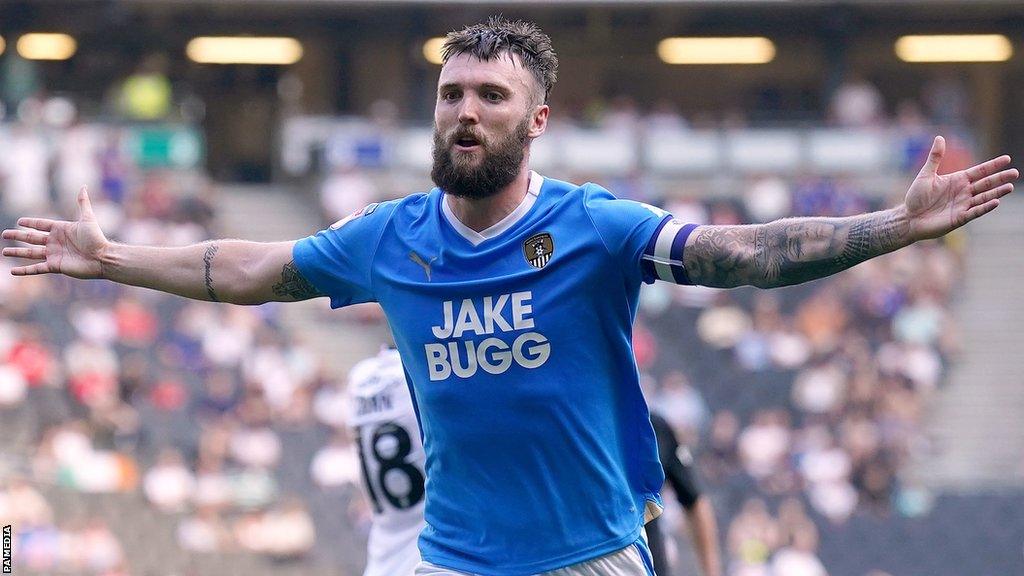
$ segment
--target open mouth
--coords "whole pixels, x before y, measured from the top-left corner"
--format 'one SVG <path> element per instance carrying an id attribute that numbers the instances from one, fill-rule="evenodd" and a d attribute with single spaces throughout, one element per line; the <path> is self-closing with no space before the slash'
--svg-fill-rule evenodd
<path id="1" fill-rule="evenodd" d="M 474 149 L 479 146 L 480 146 L 480 142 L 476 139 L 470 136 L 467 136 L 456 139 L 454 146 L 457 149 L 461 150 L 466 151 Z"/>

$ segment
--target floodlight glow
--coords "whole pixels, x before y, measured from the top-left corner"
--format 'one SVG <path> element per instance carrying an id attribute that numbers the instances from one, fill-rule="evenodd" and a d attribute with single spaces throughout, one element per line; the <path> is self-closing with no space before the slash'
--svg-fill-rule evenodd
<path id="1" fill-rule="evenodd" d="M 205 64 L 244 64 L 267 65 L 287 65 L 295 63 L 303 57 L 303 47 L 297 39 L 286 37 L 196 37 L 186 45 L 186 55 L 194 62 Z"/>
<path id="2" fill-rule="evenodd" d="M 21 36 L 16 43 L 17 51 L 22 57 L 32 60 L 66 60 L 72 57 L 77 50 L 77 42 L 71 35 L 56 33 L 29 33 Z"/>
<path id="3" fill-rule="evenodd" d="M 432 64 L 439 65 L 443 64 L 442 51 L 446 38 L 442 37 L 434 37 L 425 42 L 422 49 L 422 53 L 426 60 Z"/>
<path id="4" fill-rule="evenodd" d="M 775 45 L 770 39 L 763 37 L 674 37 L 663 39 L 658 45 L 657 52 L 662 61 L 669 64 L 686 65 L 734 64 L 764 64 L 772 61 L 776 53 Z"/>
<path id="5" fill-rule="evenodd" d="M 910 35 L 899 38 L 894 45 L 896 55 L 903 61 L 910 62 L 1000 62 L 1008 60 L 1013 54 L 1013 47 L 1008 37 L 998 34 L 986 35 Z"/>

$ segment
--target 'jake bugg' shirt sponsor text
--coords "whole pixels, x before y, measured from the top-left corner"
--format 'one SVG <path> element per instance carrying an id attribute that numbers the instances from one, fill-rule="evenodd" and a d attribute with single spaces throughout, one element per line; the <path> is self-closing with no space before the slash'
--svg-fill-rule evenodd
<path id="1" fill-rule="evenodd" d="M 440 341 L 425 344 L 430 381 L 446 380 L 453 375 L 459 378 L 470 378 L 480 370 L 496 375 L 506 372 L 514 363 L 524 368 L 531 369 L 541 366 L 550 358 L 551 344 L 545 336 L 535 331 L 531 290 L 481 298 L 444 301 L 442 305 L 443 322 L 431 328 L 432 334 Z M 515 336 L 511 333 L 530 329 Z"/>

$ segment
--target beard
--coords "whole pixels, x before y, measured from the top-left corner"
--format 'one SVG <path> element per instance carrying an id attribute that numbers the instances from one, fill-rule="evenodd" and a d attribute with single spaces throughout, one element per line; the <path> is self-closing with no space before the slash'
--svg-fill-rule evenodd
<path id="1" fill-rule="evenodd" d="M 510 133 L 497 142 L 486 141 L 468 127 L 460 126 L 445 139 L 435 127 L 433 138 L 433 164 L 431 175 L 433 182 L 443 191 L 454 196 L 470 199 L 482 199 L 492 196 L 512 182 L 519 173 L 528 139 L 530 117 L 528 116 Z M 455 141 L 470 136 L 479 142 L 483 158 L 475 166 L 470 154 L 452 152 Z"/>

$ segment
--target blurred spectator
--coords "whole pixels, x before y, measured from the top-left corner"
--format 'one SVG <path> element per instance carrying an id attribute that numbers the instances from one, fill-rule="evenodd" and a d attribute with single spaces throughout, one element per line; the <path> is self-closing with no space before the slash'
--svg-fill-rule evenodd
<path id="1" fill-rule="evenodd" d="M 864 77 L 852 73 L 833 93 L 830 106 L 832 119 L 841 127 L 861 127 L 876 126 L 884 117 L 884 104 L 882 96 L 878 89 Z"/>
<path id="2" fill-rule="evenodd" d="M 77 121 L 63 132 L 57 146 L 55 179 L 57 195 L 57 206 L 65 213 L 70 213 L 75 206 L 75 200 L 81 187 L 85 186 L 92 190 L 100 190 L 101 178 L 99 160 L 102 144 L 102 133 L 94 127 Z"/>
<path id="3" fill-rule="evenodd" d="M 319 421 L 324 424 L 333 428 L 343 428 L 345 424 L 345 416 L 348 412 L 348 400 L 344 390 L 336 385 L 329 383 L 316 392 L 313 403 L 313 411 Z"/>
<path id="4" fill-rule="evenodd" d="M 712 421 L 708 445 L 705 451 L 706 455 L 702 461 L 700 467 L 706 477 L 717 482 L 721 482 L 726 478 L 733 476 L 739 469 L 739 456 L 737 450 L 737 440 L 739 433 L 739 421 L 735 414 L 727 410 L 723 410 L 716 413 Z"/>
<path id="5" fill-rule="evenodd" d="M 265 553 L 278 559 L 293 559 L 300 558 L 308 552 L 315 542 L 316 535 L 312 520 L 304 506 L 298 501 L 292 500 L 265 513 L 248 513 L 236 522 L 234 529 L 236 539 L 242 547 L 251 551 Z"/>
<path id="6" fill-rule="evenodd" d="M 148 348 L 154 344 L 159 330 L 159 320 L 154 312 L 137 299 L 129 296 L 120 298 L 115 304 L 113 312 L 119 343 L 125 346 L 133 348 Z"/>
<path id="7" fill-rule="evenodd" d="M 50 205 L 49 168 L 49 152 L 41 133 L 25 123 L 15 123 L 5 146 L 5 153 L 0 156 L 0 180 L 3 184 L 0 211 L 10 214 L 47 214 Z"/>
<path id="8" fill-rule="evenodd" d="M 354 486 L 359 483 L 360 465 L 358 452 L 344 428 L 338 430 L 332 438 L 330 443 L 319 450 L 313 457 L 310 468 L 310 473 L 313 480 L 320 488 L 327 489 L 349 486 Z"/>
<path id="9" fill-rule="evenodd" d="M 900 163 L 900 169 L 907 172 L 915 170 L 924 163 L 932 143 L 933 135 L 923 111 L 918 103 L 912 100 L 903 100 L 897 105 L 896 119 L 897 127 L 903 139 L 902 146 L 902 155 Z"/>
<path id="10" fill-rule="evenodd" d="M 54 384 L 54 380 L 57 374 L 56 360 L 50 347 L 42 341 L 42 331 L 40 327 L 32 324 L 21 324 L 20 329 L 20 335 L 15 337 L 6 351 L 8 365 L 17 371 L 30 387 L 36 387 Z"/>
<path id="11" fill-rule="evenodd" d="M 727 548 L 736 565 L 730 569 L 730 574 L 767 574 L 762 570 L 767 566 L 771 553 L 777 545 L 779 536 L 778 525 L 771 516 L 764 501 L 757 498 L 751 498 L 746 501 L 740 511 L 732 521 L 727 530 L 726 542 Z M 753 571 L 759 568 L 763 571 Z"/>
<path id="12" fill-rule="evenodd" d="M 261 508 L 272 502 L 277 495 L 278 487 L 273 475 L 268 470 L 257 468 L 249 468 L 231 475 L 231 491 L 234 505 L 240 508 L 250 510 Z"/>
<path id="13" fill-rule="evenodd" d="M 327 222 L 336 222 L 365 207 L 369 204 L 380 199 L 380 194 L 372 180 L 364 173 L 353 165 L 339 164 L 332 168 L 331 174 L 325 180 L 321 186 L 320 193 L 321 204 Z"/>
<path id="14" fill-rule="evenodd" d="M 965 83 L 953 73 L 941 73 L 932 78 L 924 87 L 922 91 L 922 99 L 926 103 L 931 120 L 936 124 L 957 127 L 964 126 L 968 120 L 967 115 L 971 107 L 967 90 Z"/>
<path id="15" fill-rule="evenodd" d="M 752 318 L 753 323 L 740 337 L 735 346 L 735 353 L 738 364 L 750 372 L 757 372 L 765 370 L 771 367 L 773 361 L 772 348 L 773 342 L 771 337 L 782 327 L 782 318 L 780 314 L 778 300 L 772 292 L 759 292 L 755 295 Z"/>
<path id="16" fill-rule="evenodd" d="M 611 99 L 600 121 L 600 128 L 623 134 L 632 134 L 636 132 L 640 123 L 640 112 L 636 101 L 628 95 L 618 95 Z"/>
<path id="17" fill-rule="evenodd" d="M 246 467 L 263 468 L 275 466 L 281 454 L 281 445 L 277 434 L 270 428 L 261 426 L 255 427 L 242 426 L 235 429 L 232 433 L 230 441 L 230 452 L 234 460 Z"/>
<path id="18" fill-rule="evenodd" d="M 815 553 L 817 548 L 818 539 L 816 530 L 811 526 L 803 525 L 794 532 L 792 544 L 778 550 L 774 555 L 771 562 L 772 576 L 829 576 L 820 560 Z"/>
<path id="19" fill-rule="evenodd" d="M 118 393 L 117 378 L 119 369 L 118 358 L 112 347 L 80 339 L 69 345 L 65 351 L 65 360 L 68 372 L 68 387 L 73 397 L 84 406 L 93 406 L 108 403 Z"/>
<path id="20" fill-rule="evenodd" d="M 835 444 L 830 431 L 823 427 L 810 427 L 802 431 L 800 445 L 797 449 L 799 454 L 799 468 L 806 484 L 810 501 L 818 512 L 835 523 L 842 523 L 852 514 L 857 503 L 857 494 L 849 481 L 851 470 L 851 464 L 848 454 Z"/>
<path id="21" fill-rule="evenodd" d="M 12 366 L 7 364 L 0 364 L 0 410 L 7 407 L 18 405 L 25 399 L 28 389 L 28 384 L 22 373 Z"/>
<path id="22" fill-rule="evenodd" d="M 132 490 L 137 484 L 138 470 L 133 458 L 123 453 L 94 447 L 92 426 L 81 420 L 70 420 L 46 430 L 43 434 L 32 461 L 33 474 L 37 478 L 84 492 L 103 493 Z"/>
<path id="23" fill-rule="evenodd" d="M 146 497 L 155 507 L 164 512 L 181 512 L 193 497 L 195 489 L 195 477 L 185 466 L 181 454 L 174 450 L 166 449 L 161 454 L 157 462 L 145 475 L 143 486 Z"/>
<path id="24" fill-rule="evenodd" d="M 757 479 L 764 479 L 780 471 L 781 467 L 785 465 L 785 460 L 790 446 L 791 432 L 787 415 L 784 411 L 776 409 L 764 409 L 756 413 L 751 424 L 741 432 L 737 440 L 740 459 L 749 475 Z"/>
<path id="25" fill-rule="evenodd" d="M 792 211 L 791 205 L 792 197 L 789 183 L 782 178 L 775 176 L 765 176 L 755 179 L 744 187 L 743 196 L 745 209 L 755 223 L 767 222 L 791 215 Z"/>
<path id="26" fill-rule="evenodd" d="M 39 491 L 22 478 L 14 477 L 7 482 L 6 489 L 0 489 L 0 518 L 4 519 L 9 523 L 19 527 L 19 530 L 28 530 L 45 527 L 51 524 L 53 520 L 53 510 Z"/>
<path id="27" fill-rule="evenodd" d="M 125 560 L 123 548 L 106 523 L 97 517 L 87 522 L 83 529 L 76 536 L 77 542 L 73 549 L 82 552 L 82 567 L 93 573 L 101 573 L 114 570 L 121 566 Z"/>
<path id="28" fill-rule="evenodd" d="M 225 507 L 231 503 L 233 499 L 231 478 L 224 471 L 223 461 L 215 455 L 204 454 L 200 456 L 195 478 L 194 503 L 199 508 L 209 508 L 215 510 Z"/>
<path id="29" fill-rule="evenodd" d="M 124 156 L 122 145 L 122 134 L 116 130 L 111 130 L 106 133 L 105 141 L 98 155 L 98 159 L 100 175 L 100 189 L 103 198 L 119 205 L 123 205 L 126 197 L 129 173 L 129 168 L 127 160 Z"/>
<path id="30" fill-rule="evenodd" d="M 222 552 L 230 549 L 233 544 L 233 537 L 227 525 L 214 509 L 209 507 L 200 507 L 194 514 L 187 516 L 180 521 L 177 527 L 176 534 L 179 546 L 187 552 L 206 553 Z"/>
<path id="31" fill-rule="evenodd" d="M 803 503 L 798 497 L 788 497 L 779 504 L 778 511 L 779 543 L 784 546 L 794 544 L 799 534 L 808 532 L 815 535 L 817 539 L 817 529 L 814 523 L 807 514 Z"/>
<path id="32" fill-rule="evenodd" d="M 313 522 L 305 505 L 299 499 L 290 499 L 268 512 L 263 519 L 264 536 L 267 538 L 269 555 L 279 559 L 295 559 L 300 558 L 309 552 L 315 543 L 316 531 Z"/>
<path id="33" fill-rule="evenodd" d="M 845 369 L 833 363 L 822 363 L 815 366 L 805 368 L 800 371 L 794 381 L 792 389 L 793 404 L 804 412 L 810 414 L 826 415 L 837 412 L 841 409 L 845 399 L 846 381 Z"/>
<path id="34" fill-rule="evenodd" d="M 650 131 L 667 130 L 684 130 L 688 128 L 688 124 L 683 116 L 674 102 L 668 99 L 659 99 L 654 105 L 652 109 L 645 119 L 646 123 L 646 129 Z"/>
<path id="35" fill-rule="evenodd" d="M 844 306 L 834 289 L 819 289 L 799 304 L 795 314 L 795 326 L 806 339 L 813 353 L 820 354 L 827 354 L 838 346 L 849 319 Z"/>
<path id="36" fill-rule="evenodd" d="M 865 211 L 868 207 L 860 190 L 846 182 L 829 177 L 814 177 L 804 179 L 796 188 L 793 195 L 793 215 L 800 216 L 841 216 L 857 214 Z"/>
<path id="37" fill-rule="evenodd" d="M 223 369 L 219 369 L 211 372 L 203 381 L 203 390 L 200 394 L 193 409 L 197 416 L 204 420 L 215 420 L 229 414 L 238 404 L 240 397 L 238 384 L 231 372 Z"/>
<path id="38" fill-rule="evenodd" d="M 674 371 L 669 373 L 662 379 L 659 391 L 651 401 L 659 407 L 659 411 L 681 437 L 684 444 L 689 444 L 698 437 L 708 418 L 707 408 L 701 395 L 690 383 L 685 374 L 679 371 Z"/>
<path id="39" fill-rule="evenodd" d="M 727 297 L 723 296 L 719 299 L 721 305 L 710 307 L 701 313 L 697 321 L 697 332 L 703 341 L 714 348 L 729 348 L 735 345 L 750 327 L 750 317 L 744 310 L 728 301 Z"/>

